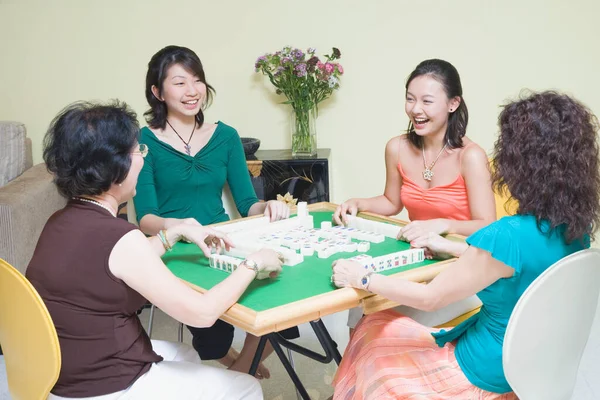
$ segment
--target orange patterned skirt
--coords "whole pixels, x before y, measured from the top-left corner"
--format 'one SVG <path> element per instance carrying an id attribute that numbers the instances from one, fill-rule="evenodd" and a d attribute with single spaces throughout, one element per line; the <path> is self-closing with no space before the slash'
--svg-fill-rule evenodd
<path id="1" fill-rule="evenodd" d="M 485 391 L 471 384 L 459 366 L 454 353 L 454 344 L 448 342 L 443 348 L 437 345 L 431 333 L 438 330 L 422 325 L 392 310 L 373 314 L 363 319 L 356 329 L 333 381 L 335 387 L 334 400 L 388 399 L 467 400 L 517 400 L 515 393 L 499 394 Z"/>

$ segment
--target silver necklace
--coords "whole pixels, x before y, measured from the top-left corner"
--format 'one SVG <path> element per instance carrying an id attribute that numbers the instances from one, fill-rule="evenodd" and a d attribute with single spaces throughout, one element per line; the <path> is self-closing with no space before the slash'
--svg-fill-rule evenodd
<path id="1" fill-rule="evenodd" d="M 432 179 L 434 175 L 433 171 L 432 171 L 434 166 L 440 157 L 442 153 L 446 148 L 447 146 L 447 142 L 442 148 L 438 154 L 435 160 L 428 167 L 426 160 L 424 150 L 424 144 L 422 148 L 422 153 L 424 166 L 423 177 L 426 181 L 431 182 Z"/>
<path id="2" fill-rule="evenodd" d="M 94 204 L 106 210 L 114 217 L 116 217 L 116 214 L 112 209 L 105 205 L 95 200 L 90 199 L 81 197 L 74 197 L 75 200 L 79 200 L 80 201 L 89 203 Z"/>

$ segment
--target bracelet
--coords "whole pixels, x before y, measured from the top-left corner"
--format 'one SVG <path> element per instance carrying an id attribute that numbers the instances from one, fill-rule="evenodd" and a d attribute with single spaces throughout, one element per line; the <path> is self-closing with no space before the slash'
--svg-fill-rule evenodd
<path id="1" fill-rule="evenodd" d="M 167 238 L 166 231 L 162 230 L 160 230 L 157 235 L 162 243 L 165 250 L 166 251 L 171 251 L 172 249 L 172 247 Z"/>
<path id="2" fill-rule="evenodd" d="M 249 259 L 245 259 L 239 264 L 242 265 L 243 265 L 250 270 L 254 271 L 255 275 L 256 276 L 257 276 L 259 272 L 258 265 L 254 260 Z"/>

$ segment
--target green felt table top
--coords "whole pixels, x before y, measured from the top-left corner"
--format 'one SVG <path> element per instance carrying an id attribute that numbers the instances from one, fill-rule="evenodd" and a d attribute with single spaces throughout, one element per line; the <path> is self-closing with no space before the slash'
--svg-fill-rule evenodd
<path id="1" fill-rule="evenodd" d="M 261 280 L 254 280 L 237 303 L 258 312 L 332 291 L 338 289 L 330 282 L 331 272 L 331 265 L 334 260 L 342 258 L 349 258 L 361 253 L 354 252 L 350 253 L 342 252 L 325 259 L 319 259 L 317 255 L 305 257 L 303 262 L 294 266 L 284 266 L 282 272 L 277 278 Z M 229 276 L 226 272 L 210 268 L 208 261 L 196 245 L 179 242 L 175 245 L 172 251 L 163 256 L 164 261 L 169 269 L 179 278 L 205 289 L 209 289 Z M 371 243 L 370 249 L 366 254 L 374 257 L 410 249 L 410 244 L 386 237 L 385 241 L 381 243 Z M 436 263 L 436 260 L 427 260 L 423 262 L 380 272 L 381 274 L 388 275 Z M 331 221 L 333 213 L 328 211 L 309 212 L 313 217 L 315 227 L 319 228 L 322 221 Z"/>

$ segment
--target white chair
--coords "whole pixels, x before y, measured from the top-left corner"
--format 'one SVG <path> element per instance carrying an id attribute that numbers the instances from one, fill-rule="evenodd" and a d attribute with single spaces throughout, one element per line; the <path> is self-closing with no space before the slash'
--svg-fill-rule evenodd
<path id="1" fill-rule="evenodd" d="M 600 250 L 590 249 L 575 253 L 557 262 L 536 279 L 520 298 L 509 320 L 503 347 L 503 363 L 505 375 L 511 387 L 520 400 L 564 400 L 569 399 L 573 391 L 581 358 L 589 336 L 599 299 L 600 289 Z"/>
<path id="2" fill-rule="evenodd" d="M 223 207 L 231 220 L 237 219 L 241 218 L 241 216 L 237 209 L 235 202 L 228 183 L 223 187 L 222 198 Z"/>
<path id="3" fill-rule="evenodd" d="M 137 219 L 137 215 L 135 209 L 133 199 L 132 199 L 127 202 L 127 216 L 128 222 L 129 222 L 137 226 L 139 226 Z"/>

